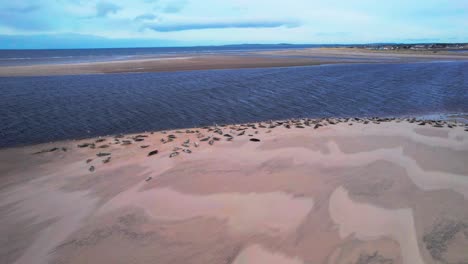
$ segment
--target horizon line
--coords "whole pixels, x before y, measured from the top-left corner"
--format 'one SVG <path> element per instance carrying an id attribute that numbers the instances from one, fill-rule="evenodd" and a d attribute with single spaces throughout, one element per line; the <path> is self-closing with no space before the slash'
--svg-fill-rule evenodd
<path id="1" fill-rule="evenodd" d="M 314 43 L 247 43 L 231 44 L 209 45 L 189 45 L 183 46 L 179 45 L 169 46 L 147 46 L 131 47 L 133 46 L 125 47 L 102 47 L 66 48 L 4 48 L 0 48 L 0 51 L 17 50 L 73 50 L 102 49 L 135 49 L 158 48 L 188 48 L 219 47 L 242 46 L 355 46 L 378 45 L 415 45 L 438 44 L 442 44 L 455 45 L 457 44 L 468 45 L 468 42 L 371 42 L 369 43 L 328 43 L 324 44 Z"/>

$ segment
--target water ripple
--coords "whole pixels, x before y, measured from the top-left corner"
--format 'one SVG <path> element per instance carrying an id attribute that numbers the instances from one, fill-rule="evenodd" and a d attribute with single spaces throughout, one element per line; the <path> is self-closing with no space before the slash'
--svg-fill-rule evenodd
<path id="1" fill-rule="evenodd" d="M 0 78 L 0 147 L 110 134 L 217 124 L 300 117 L 349 116 L 377 116 L 422 115 L 436 113 L 451 113 L 468 112 L 468 62 L 448 62 L 442 63 L 336 65 L 282 68 L 218 70 L 159 73 L 117 74 L 42 77 Z"/>

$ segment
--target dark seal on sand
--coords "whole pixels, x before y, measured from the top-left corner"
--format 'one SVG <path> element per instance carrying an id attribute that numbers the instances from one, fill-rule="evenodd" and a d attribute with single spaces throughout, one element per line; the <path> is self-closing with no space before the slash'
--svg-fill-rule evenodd
<path id="1" fill-rule="evenodd" d="M 82 143 L 84 144 L 79 144 L 78 147 L 81 148 L 87 147 L 92 145 L 94 144 L 88 143 Z"/>
<path id="2" fill-rule="evenodd" d="M 158 150 L 154 150 L 150 152 L 149 151 L 148 156 L 150 156 L 154 155 L 158 153 Z"/>
<path id="3" fill-rule="evenodd" d="M 260 142 L 260 139 L 255 138 L 251 138 L 250 141 L 255 142 Z"/>
<path id="4" fill-rule="evenodd" d="M 52 147 L 54 148 L 42 150 L 34 153 L 32 154 L 39 154 L 49 152 L 53 152 L 59 149 L 56 147 Z"/>

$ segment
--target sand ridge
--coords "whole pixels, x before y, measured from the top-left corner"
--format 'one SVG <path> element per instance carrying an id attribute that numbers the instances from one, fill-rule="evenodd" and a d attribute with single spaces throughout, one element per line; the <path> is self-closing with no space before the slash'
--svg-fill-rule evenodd
<path id="1" fill-rule="evenodd" d="M 420 254 L 417 241 L 412 212 L 411 209 L 406 208 L 394 210 L 388 210 L 368 205 L 356 203 L 351 200 L 346 190 L 342 187 L 338 187 L 332 194 L 330 201 L 330 214 L 334 222 L 338 224 L 340 236 L 344 238 L 352 235 L 361 240 L 372 240 L 384 236 L 390 237 L 398 242 L 402 251 L 403 259 L 403 263 L 413 263 L 417 264 L 424 263 Z"/>

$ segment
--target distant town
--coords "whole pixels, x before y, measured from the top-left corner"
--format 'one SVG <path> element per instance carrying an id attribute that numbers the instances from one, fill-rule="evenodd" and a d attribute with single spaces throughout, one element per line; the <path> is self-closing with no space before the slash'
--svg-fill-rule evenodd
<path id="1" fill-rule="evenodd" d="M 435 51 L 433 52 L 442 51 L 447 51 L 468 50 L 468 43 L 424 43 L 422 44 L 375 44 L 359 45 L 347 46 L 350 48 L 361 48 L 371 50 L 410 50 L 431 51 Z"/>

